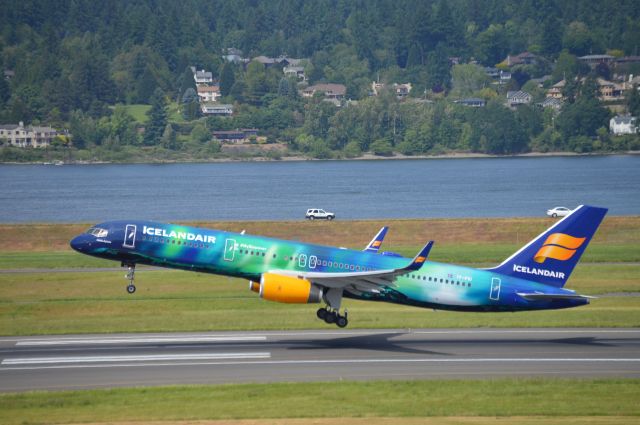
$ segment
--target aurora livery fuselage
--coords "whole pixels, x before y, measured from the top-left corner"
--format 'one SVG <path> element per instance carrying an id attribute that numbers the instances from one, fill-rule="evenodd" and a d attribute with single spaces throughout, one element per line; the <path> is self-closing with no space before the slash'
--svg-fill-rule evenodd
<path id="1" fill-rule="evenodd" d="M 134 292 L 133 280 L 135 264 L 143 264 L 231 276 L 249 279 L 251 288 L 267 300 L 292 303 L 325 302 L 328 307 L 318 310 L 318 317 L 343 327 L 347 324 L 346 315 L 340 315 L 342 297 L 379 301 L 446 310 L 471 311 L 514 311 L 565 308 L 588 304 L 589 298 L 563 287 L 607 211 L 603 208 L 580 206 L 573 213 L 556 223 L 497 267 L 484 269 L 427 261 L 433 242 L 429 242 L 413 259 L 378 251 L 387 228 L 381 231 L 365 250 L 361 251 L 187 226 L 146 221 L 112 221 L 99 224 L 73 239 L 70 244 L 77 252 L 117 261 L 129 268 L 129 292 Z"/>

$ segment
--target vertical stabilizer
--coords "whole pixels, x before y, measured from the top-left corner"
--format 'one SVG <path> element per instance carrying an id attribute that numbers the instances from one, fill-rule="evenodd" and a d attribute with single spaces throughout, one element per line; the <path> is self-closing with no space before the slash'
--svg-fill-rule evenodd
<path id="1" fill-rule="evenodd" d="M 507 259 L 497 267 L 489 269 L 498 273 L 558 287 L 563 287 L 597 229 L 608 210 L 603 208 L 581 205 L 570 214 L 555 224 Z"/>

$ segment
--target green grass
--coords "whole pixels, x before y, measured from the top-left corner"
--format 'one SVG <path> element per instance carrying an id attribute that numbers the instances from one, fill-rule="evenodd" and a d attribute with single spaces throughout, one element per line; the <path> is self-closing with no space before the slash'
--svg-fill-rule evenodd
<path id="1" fill-rule="evenodd" d="M 4 252 L 0 255 L 0 269 L 51 268 L 114 267 L 117 263 L 81 255 L 69 249 L 64 251 L 30 252 L 26 251 Z M 449 245 L 440 245 L 436 244 L 431 252 L 429 260 L 458 264 L 467 264 L 494 265 L 499 263 L 519 249 L 519 245 L 506 244 L 474 245 L 469 244 Z M 593 244 L 582 257 L 581 264 L 588 263 L 640 263 L 640 244 L 600 245 Z M 393 250 L 408 257 L 412 257 L 420 248 L 419 246 L 401 247 Z"/>
<path id="2" fill-rule="evenodd" d="M 316 305 L 292 305 L 267 302 L 248 290 L 246 281 L 212 275 L 178 271 L 138 271 L 136 280 L 138 291 L 132 296 L 125 293 L 126 281 L 122 272 L 9 273 L 0 275 L 0 335 L 174 331 L 298 329 L 326 329 L 326 325 L 315 318 Z M 515 313 L 464 313 L 437 311 L 391 304 L 345 300 L 345 306 L 350 312 L 350 328 L 548 327 L 619 327 L 640 326 L 640 297 L 603 297 L 592 301 L 591 305 L 573 309 Z M 614 292 L 640 292 L 640 264 L 587 264 L 578 266 L 568 286 L 582 293 L 596 295 Z"/>
<path id="3" fill-rule="evenodd" d="M 577 415 L 626 419 L 622 423 L 637 422 L 640 411 L 638 396 L 640 392 L 640 380 L 622 379 L 500 379 L 496 380 L 449 380 L 250 384 L 207 386 L 185 386 L 79 391 L 0 394 L 0 424 L 71 423 L 107 421 L 143 421 L 210 420 L 287 418 L 418 417 L 472 416 L 505 418 L 523 416 L 569 418 Z"/>
<path id="4" fill-rule="evenodd" d="M 51 269 L 66 268 L 93 268 L 116 267 L 120 264 L 113 261 L 106 261 L 102 259 L 81 255 L 70 250 L 68 251 L 30 252 L 10 252 L 0 254 L 0 270 L 15 269 Z"/>
<path id="5" fill-rule="evenodd" d="M 132 104 L 130 105 L 123 105 L 125 108 L 128 114 L 132 116 L 136 122 L 141 124 L 147 122 L 148 118 L 146 114 L 150 109 L 152 105 L 140 104 Z"/>

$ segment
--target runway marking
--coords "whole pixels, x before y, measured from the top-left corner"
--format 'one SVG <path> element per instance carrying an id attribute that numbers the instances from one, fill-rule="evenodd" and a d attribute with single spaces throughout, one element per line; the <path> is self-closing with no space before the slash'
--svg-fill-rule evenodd
<path id="1" fill-rule="evenodd" d="M 267 352 L 248 352 L 246 353 L 213 353 L 191 354 L 159 355 L 127 355 L 105 356 L 89 356 L 67 357 L 50 357 L 10 358 L 4 359 L 1 364 L 6 365 L 54 364 L 75 363 L 94 363 L 127 362 L 160 361 L 182 360 L 243 359 L 270 358 L 271 354 Z"/>
<path id="2" fill-rule="evenodd" d="M 23 370 L 54 369 L 108 368 L 127 367 L 187 366 L 221 365 L 219 366 L 240 365 L 282 365 L 323 364 L 352 364 L 375 363 L 537 363 L 616 363 L 640 363 L 640 358 L 474 358 L 452 359 L 435 359 L 415 358 L 413 359 L 337 359 L 315 360 L 276 360 L 256 361 L 200 362 L 178 363 L 145 363 L 103 364 L 97 365 L 81 364 L 50 366 L 16 367 L 0 368 L 0 371 Z M 266 358 L 270 358 L 270 353 L 235 353 L 239 355 L 253 354 L 262 355 Z M 5 363 L 5 361 L 14 359 L 7 359 L 1 363 L 5 365 L 17 365 L 30 363 Z M 211 357 L 212 359 L 221 360 L 226 357 Z M 206 358 L 191 358 L 195 360 L 202 360 Z M 244 357 L 231 357 L 236 360 Z M 154 357 L 152 356 L 136 356 L 140 357 Z M 178 355 L 165 357 L 178 357 Z M 170 359 L 157 359 L 161 361 Z M 117 356 L 122 358 L 127 356 Z M 31 362 L 35 364 L 39 362 Z"/>
<path id="3" fill-rule="evenodd" d="M 11 337 L 0 338 L 0 342 L 16 341 L 16 345 L 45 345 L 64 344 L 79 343 L 95 340 L 111 340 L 122 339 L 127 341 L 151 339 L 155 338 L 165 340 L 173 338 L 181 340 L 199 338 L 217 338 L 224 339 L 247 338 L 259 338 L 263 340 L 269 337 L 284 336 L 288 337 L 295 336 L 311 337 L 316 336 L 342 336 L 365 335 L 396 334 L 400 335 L 421 334 L 472 334 L 476 335 L 493 334 L 567 334 L 571 333 L 582 334 L 640 334 L 640 329 L 602 329 L 584 328 L 562 329 L 479 329 L 436 329 L 432 330 L 416 329 L 361 330 L 325 331 L 318 331 L 314 330 L 299 332 L 292 332 L 266 331 L 258 333 L 247 332 L 240 335 L 234 335 L 228 336 L 223 333 L 217 333 L 213 335 L 205 334 L 181 336 L 164 336 L 156 334 L 152 334 L 148 336 L 123 336 L 103 337 L 99 336 L 85 337 L 80 336 L 70 337 L 54 337 L 30 339 Z"/>
<path id="4" fill-rule="evenodd" d="M 181 343 L 192 342 L 234 342 L 257 341 L 264 341 L 268 338 L 264 336 L 205 336 L 183 337 L 165 337 L 159 336 L 157 337 L 118 337 L 96 338 L 81 338 L 69 339 L 65 338 L 55 339 L 31 340 L 20 340 L 16 342 L 15 346 L 49 346 L 54 345 L 113 344 L 140 343 L 160 343 L 177 342 Z"/>

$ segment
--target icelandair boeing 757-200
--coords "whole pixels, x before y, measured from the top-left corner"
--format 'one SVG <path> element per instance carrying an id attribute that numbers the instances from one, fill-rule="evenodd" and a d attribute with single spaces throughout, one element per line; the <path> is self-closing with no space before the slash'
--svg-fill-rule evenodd
<path id="1" fill-rule="evenodd" d="M 134 275 L 136 264 L 142 264 L 217 274 L 248 279 L 250 289 L 266 300 L 288 303 L 326 303 L 317 312 L 318 318 L 341 327 L 347 326 L 347 312 L 341 313 L 341 304 L 343 297 L 375 301 L 383 301 L 433 309 L 482 312 L 538 310 L 566 308 L 589 304 L 589 297 L 563 287 L 608 210 L 584 205 L 578 208 L 537 237 L 496 267 L 484 269 L 427 261 L 433 241 L 428 242 L 413 259 L 378 250 L 388 229 L 384 226 L 363 251 L 316 245 L 244 234 L 147 221 L 111 221 L 96 225 L 71 241 L 71 247 L 76 251 L 97 257 L 118 261 L 127 268 L 128 292 L 135 293 Z"/>

